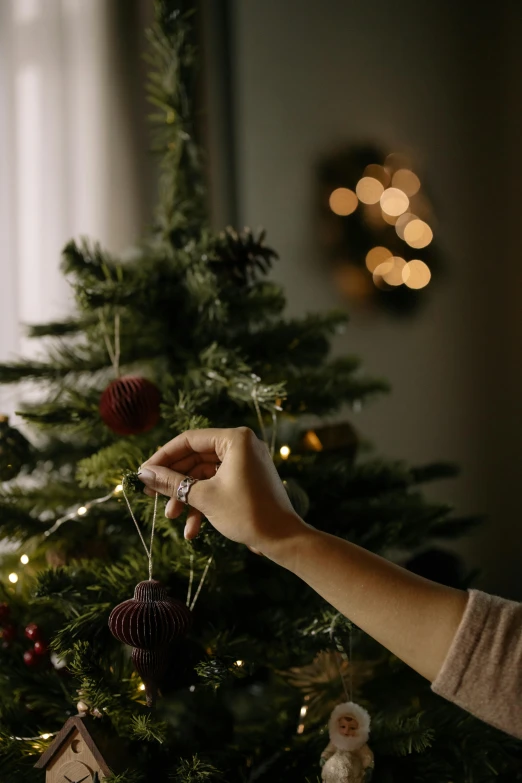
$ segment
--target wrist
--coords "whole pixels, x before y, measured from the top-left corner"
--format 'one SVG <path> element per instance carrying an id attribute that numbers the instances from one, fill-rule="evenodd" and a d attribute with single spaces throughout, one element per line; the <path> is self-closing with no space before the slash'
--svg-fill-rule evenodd
<path id="1" fill-rule="evenodd" d="M 278 524 L 279 529 L 285 532 L 281 535 L 269 539 L 259 548 L 263 555 L 285 568 L 295 573 L 298 567 L 298 563 L 304 552 L 320 533 L 316 529 L 307 524 L 298 516 L 294 513 L 284 513 Z"/>

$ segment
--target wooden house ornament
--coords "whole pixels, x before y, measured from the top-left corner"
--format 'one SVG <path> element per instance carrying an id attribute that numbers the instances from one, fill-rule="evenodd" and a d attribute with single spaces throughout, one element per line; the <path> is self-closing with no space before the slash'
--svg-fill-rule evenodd
<path id="1" fill-rule="evenodd" d="M 105 745 L 103 738 L 98 737 L 100 730 L 95 724 L 95 720 L 86 716 L 76 715 L 68 720 L 36 764 L 35 768 L 44 769 L 46 773 L 45 783 L 100 783 L 112 774 L 106 755 L 101 752 L 100 747 Z"/>

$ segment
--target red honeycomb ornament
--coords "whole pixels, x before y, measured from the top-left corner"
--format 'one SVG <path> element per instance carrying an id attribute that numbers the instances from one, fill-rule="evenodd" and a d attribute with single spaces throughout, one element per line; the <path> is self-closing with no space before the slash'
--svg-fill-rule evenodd
<path id="1" fill-rule="evenodd" d="M 157 696 L 157 682 L 166 671 L 169 660 L 169 648 L 175 638 L 186 634 L 191 624 L 191 612 L 181 601 L 169 597 L 165 588 L 156 580 L 142 581 L 136 586 L 133 598 L 123 602 L 113 609 L 108 622 L 111 633 L 120 641 L 133 647 L 132 660 L 136 670 L 144 682 L 148 707 L 154 706 Z"/>
<path id="2" fill-rule="evenodd" d="M 117 435 L 134 435 L 146 432 L 153 428 L 159 421 L 161 396 L 158 387 L 150 381 L 140 376 L 125 376 L 114 381 L 102 393 L 99 404 L 100 415 L 105 424 Z"/>

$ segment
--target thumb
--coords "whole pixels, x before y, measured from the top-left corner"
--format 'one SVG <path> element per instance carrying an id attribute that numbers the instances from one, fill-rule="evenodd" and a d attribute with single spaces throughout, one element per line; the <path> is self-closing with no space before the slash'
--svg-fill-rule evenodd
<path id="1" fill-rule="evenodd" d="M 181 483 L 187 476 L 162 466 L 153 465 L 141 468 L 138 472 L 139 479 L 150 489 L 160 494 L 176 499 L 178 490 Z M 205 504 L 205 497 L 208 493 L 210 482 L 204 479 L 209 479 L 215 475 L 215 465 L 205 464 L 199 464 L 193 469 L 191 477 L 197 479 L 197 483 L 193 484 L 190 488 L 187 499 L 189 504 L 197 510 L 204 511 Z"/>

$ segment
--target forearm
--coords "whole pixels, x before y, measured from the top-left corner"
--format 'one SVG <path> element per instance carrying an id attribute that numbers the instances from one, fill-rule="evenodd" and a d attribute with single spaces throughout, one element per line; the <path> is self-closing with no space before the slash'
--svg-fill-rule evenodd
<path id="1" fill-rule="evenodd" d="M 380 557 L 344 540 L 304 526 L 292 537 L 268 547 L 264 552 L 269 558 L 292 571 L 343 614 L 411 667 L 431 681 L 435 679 L 446 656 L 466 606 L 467 594 L 424 579 Z"/>

